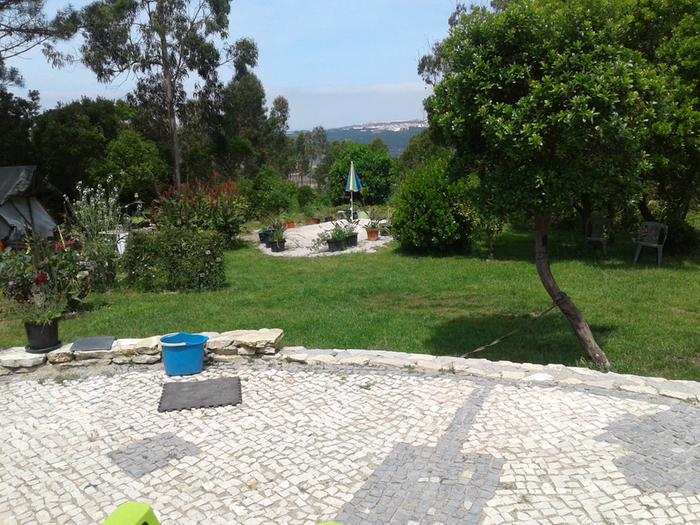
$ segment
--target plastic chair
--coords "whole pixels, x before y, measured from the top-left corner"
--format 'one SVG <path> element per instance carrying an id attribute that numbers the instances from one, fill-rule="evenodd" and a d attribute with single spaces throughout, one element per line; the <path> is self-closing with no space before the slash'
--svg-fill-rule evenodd
<path id="1" fill-rule="evenodd" d="M 657 266 L 661 267 L 663 249 L 668 233 L 668 226 L 662 223 L 650 222 L 641 223 L 638 237 L 636 241 L 637 247 L 633 263 L 637 263 L 643 247 L 655 248 L 657 252 Z"/>
<path id="2" fill-rule="evenodd" d="M 606 232 L 608 220 L 592 218 L 587 220 L 586 224 L 585 235 L 586 243 L 600 243 L 604 254 L 607 255 L 607 245 Z"/>
<path id="3" fill-rule="evenodd" d="M 101 525 L 160 525 L 151 507 L 143 503 L 135 502 L 127 502 L 119 506 Z"/>

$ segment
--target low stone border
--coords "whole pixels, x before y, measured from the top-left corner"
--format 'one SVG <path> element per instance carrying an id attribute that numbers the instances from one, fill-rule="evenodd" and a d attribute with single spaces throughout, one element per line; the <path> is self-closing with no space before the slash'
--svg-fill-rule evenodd
<path id="1" fill-rule="evenodd" d="M 302 347 L 285 347 L 274 357 L 288 362 L 322 365 L 345 365 L 399 368 L 426 371 L 472 375 L 495 379 L 568 385 L 580 385 L 669 397 L 693 403 L 700 404 L 700 382 L 649 377 L 595 371 L 587 368 L 569 367 L 558 364 L 543 365 L 526 363 L 515 363 L 507 361 L 491 361 L 484 359 L 467 359 L 455 357 L 414 354 L 389 351 L 349 350 L 313 350 Z"/>
<path id="2" fill-rule="evenodd" d="M 554 364 L 544 365 L 441 356 L 372 350 L 323 350 L 300 347 L 280 347 L 284 334 L 282 329 L 266 329 L 256 330 L 238 330 L 226 332 L 202 332 L 209 337 L 205 359 L 210 363 L 240 363 L 254 357 L 283 362 L 325 366 L 336 365 L 411 369 L 424 372 L 461 374 L 523 382 L 587 386 L 668 397 L 700 405 L 700 382 L 600 372 L 591 369 Z M 161 361 L 160 335 L 142 339 L 116 339 L 109 351 L 72 352 L 70 344 L 47 354 L 29 354 L 21 346 L 0 352 L 0 376 L 12 373 L 30 372 L 45 364 L 56 367 L 67 367 L 97 364 L 153 364 Z"/>
<path id="3" fill-rule="evenodd" d="M 46 364 L 58 367 L 71 367 L 75 366 L 117 364 L 153 364 L 161 361 L 162 351 L 159 341 L 162 335 L 139 339 L 116 339 L 109 350 L 87 351 L 73 352 L 71 343 L 46 354 L 35 354 L 27 352 L 23 347 L 15 347 L 0 352 L 0 376 L 12 373 L 26 373 Z M 236 356 L 274 355 L 278 351 L 284 332 L 280 329 L 262 329 L 258 330 L 238 330 L 226 332 L 204 332 L 209 338 L 206 348 L 206 361 L 211 362 L 225 362 Z"/>

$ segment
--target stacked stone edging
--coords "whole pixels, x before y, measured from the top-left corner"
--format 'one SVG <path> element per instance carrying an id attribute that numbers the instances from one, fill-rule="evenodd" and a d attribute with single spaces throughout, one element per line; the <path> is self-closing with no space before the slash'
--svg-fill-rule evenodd
<path id="1" fill-rule="evenodd" d="M 255 330 L 239 330 L 224 332 L 202 332 L 209 337 L 205 360 L 210 363 L 241 363 L 253 357 L 269 360 L 314 365 L 361 366 L 409 369 L 424 372 L 464 374 L 504 380 L 566 385 L 579 385 L 669 397 L 692 403 L 700 403 L 700 382 L 600 372 L 591 369 L 553 364 L 545 365 L 442 356 L 373 350 L 324 350 L 301 347 L 280 347 L 284 334 L 283 329 L 263 329 Z M 153 364 L 161 361 L 160 335 L 146 338 L 115 340 L 109 351 L 72 352 L 72 343 L 46 354 L 28 354 L 22 346 L 0 351 L 0 376 L 12 373 L 30 372 L 46 364 L 56 367 L 67 367 L 97 364 Z"/>
<path id="2" fill-rule="evenodd" d="M 0 376 L 15 373 L 30 372 L 45 364 L 58 367 L 117 364 L 155 364 L 162 360 L 162 351 L 160 343 L 161 336 L 152 336 L 147 338 L 133 339 L 116 339 L 109 350 L 101 350 L 72 352 L 72 342 L 46 354 L 35 354 L 27 352 L 23 347 L 15 347 L 0 352 Z M 274 355 L 278 350 L 284 334 L 283 329 L 264 329 L 256 330 L 239 330 L 227 332 L 204 332 L 209 338 L 206 348 L 205 359 L 209 362 L 226 362 L 238 356 Z"/>
<path id="3" fill-rule="evenodd" d="M 335 365 L 368 366 L 411 369 L 416 371 L 463 374 L 515 381 L 568 385 L 579 385 L 669 397 L 692 403 L 700 403 L 700 382 L 681 380 L 672 380 L 656 377 L 647 377 L 598 371 L 579 367 L 569 367 L 559 364 L 542 365 L 527 363 L 515 363 L 507 361 L 491 361 L 484 359 L 469 359 L 445 356 L 433 356 L 425 354 L 413 354 L 390 351 L 350 350 L 319 350 L 302 347 L 284 347 L 274 358 L 290 362 L 318 365 Z"/>

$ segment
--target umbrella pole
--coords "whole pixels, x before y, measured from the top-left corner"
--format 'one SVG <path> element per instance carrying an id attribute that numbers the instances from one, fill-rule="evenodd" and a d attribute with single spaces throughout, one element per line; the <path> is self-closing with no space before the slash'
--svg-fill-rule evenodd
<path id="1" fill-rule="evenodd" d="M 350 219 L 351 223 L 354 217 L 354 209 L 353 198 L 354 192 L 351 191 L 351 209 Z"/>

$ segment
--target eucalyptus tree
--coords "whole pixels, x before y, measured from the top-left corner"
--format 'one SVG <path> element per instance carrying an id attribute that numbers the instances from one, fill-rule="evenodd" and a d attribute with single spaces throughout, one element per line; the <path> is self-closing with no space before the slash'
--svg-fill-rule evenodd
<path id="1" fill-rule="evenodd" d="M 535 235 L 535 263 L 543 287 L 571 325 L 582 348 L 599 367 L 610 365 L 579 308 L 560 288 L 550 269 L 548 238 L 553 222 L 572 208 L 585 194 L 600 203 L 633 201 L 640 195 L 644 172 L 650 167 L 645 149 L 649 136 L 649 123 L 658 121 L 657 102 L 667 96 L 667 78 L 648 62 L 642 54 L 619 43 L 620 26 L 625 20 L 618 0 L 545 0 L 537 2 L 511 2 L 498 12 L 476 7 L 455 19 L 446 39 L 439 44 L 440 60 L 422 62 L 434 67 L 421 70 L 427 81 L 435 82 L 434 93 L 425 102 L 430 125 L 443 144 L 451 147 L 458 162 L 479 179 L 479 189 L 492 212 L 505 218 L 512 214 L 531 217 Z"/>
<path id="2" fill-rule="evenodd" d="M 0 0 L 0 86 L 13 85 L 23 86 L 21 72 L 16 68 L 8 65 L 7 61 L 23 54 L 35 48 L 39 47 L 47 58 L 55 65 L 61 65 L 65 59 L 71 58 L 59 53 L 55 46 L 57 42 L 71 37 L 76 32 L 78 25 L 78 15 L 72 8 L 68 7 L 59 10 L 53 18 L 48 18 L 44 12 L 45 0 Z"/>
<path id="3" fill-rule="evenodd" d="M 185 99 L 185 80 L 192 75 L 199 79 L 198 87 L 204 89 L 218 82 L 217 68 L 225 63 L 246 61 L 247 46 L 238 47 L 227 43 L 230 7 L 230 0 L 97 0 L 84 8 L 82 14 L 84 43 L 81 49 L 83 62 L 93 71 L 100 82 L 111 82 L 124 75 L 134 75 L 143 85 L 160 88 L 160 98 L 167 116 L 167 126 L 172 149 L 173 179 L 176 186 L 180 186 L 182 154 L 178 134 L 178 103 Z"/>

